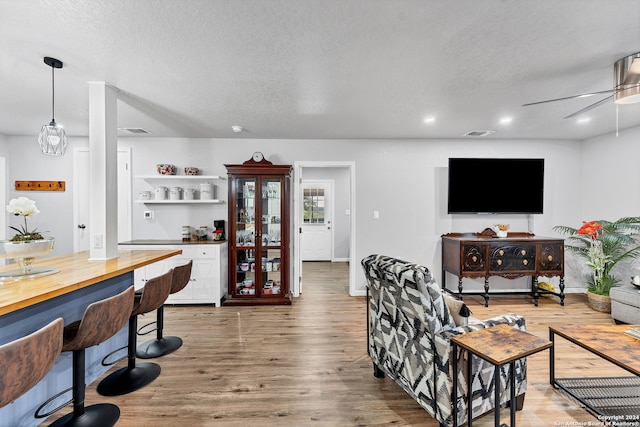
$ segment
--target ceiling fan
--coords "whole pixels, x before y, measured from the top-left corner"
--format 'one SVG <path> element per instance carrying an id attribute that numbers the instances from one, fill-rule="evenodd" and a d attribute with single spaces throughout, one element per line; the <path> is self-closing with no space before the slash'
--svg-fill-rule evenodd
<path id="1" fill-rule="evenodd" d="M 613 89 L 547 100 L 523 104 L 523 106 L 528 106 L 559 101 L 570 99 L 587 97 L 604 94 L 610 94 L 610 95 L 576 112 L 563 118 L 567 119 L 575 117 L 605 103 L 612 98 L 616 104 L 628 104 L 640 102 L 640 52 L 620 59 L 614 63 L 614 71 L 615 85 Z"/>

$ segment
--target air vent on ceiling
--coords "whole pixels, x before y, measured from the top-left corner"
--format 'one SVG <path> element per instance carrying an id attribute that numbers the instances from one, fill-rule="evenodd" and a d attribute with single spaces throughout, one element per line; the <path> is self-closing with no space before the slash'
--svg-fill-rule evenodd
<path id="1" fill-rule="evenodd" d="M 477 131 L 470 131 L 464 134 L 463 136 L 475 136 L 473 137 L 480 136 L 486 136 L 495 133 L 495 131 L 493 130 L 479 130 Z"/>
<path id="2" fill-rule="evenodd" d="M 152 133 L 143 128 L 118 128 L 118 131 L 125 133 L 139 135 L 147 134 L 151 134 Z"/>

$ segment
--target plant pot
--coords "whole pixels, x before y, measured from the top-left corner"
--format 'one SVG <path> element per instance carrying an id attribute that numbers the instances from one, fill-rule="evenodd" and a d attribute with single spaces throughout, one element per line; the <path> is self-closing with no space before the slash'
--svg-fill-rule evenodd
<path id="1" fill-rule="evenodd" d="M 610 296 L 606 296 L 595 294 L 589 291 L 587 293 L 589 307 L 599 312 L 606 313 L 611 313 L 611 301 Z"/>

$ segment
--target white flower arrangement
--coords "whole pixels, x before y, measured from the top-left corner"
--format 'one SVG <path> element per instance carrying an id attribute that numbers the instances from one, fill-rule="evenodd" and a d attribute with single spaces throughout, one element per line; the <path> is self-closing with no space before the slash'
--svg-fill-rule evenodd
<path id="1" fill-rule="evenodd" d="M 10 228 L 18 232 L 10 241 L 23 241 L 43 239 L 42 235 L 34 229 L 35 230 L 29 231 L 28 228 L 27 219 L 36 215 L 40 212 L 37 207 L 35 201 L 29 199 L 25 197 L 19 197 L 16 199 L 11 199 L 6 208 L 8 212 L 17 216 L 22 216 L 24 219 L 24 225 L 20 229 L 15 227 L 10 226 Z"/>

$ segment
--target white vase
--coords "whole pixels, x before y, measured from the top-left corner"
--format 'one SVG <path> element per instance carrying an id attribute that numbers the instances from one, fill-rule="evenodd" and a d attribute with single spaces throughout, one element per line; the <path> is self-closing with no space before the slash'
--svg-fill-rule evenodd
<path id="1" fill-rule="evenodd" d="M 52 251 L 54 246 L 54 238 L 44 238 L 44 239 L 25 241 L 0 241 L 0 258 L 5 258 L 14 260 L 19 265 L 21 275 L 28 275 L 32 273 L 32 264 L 38 256 L 46 255 Z"/>

